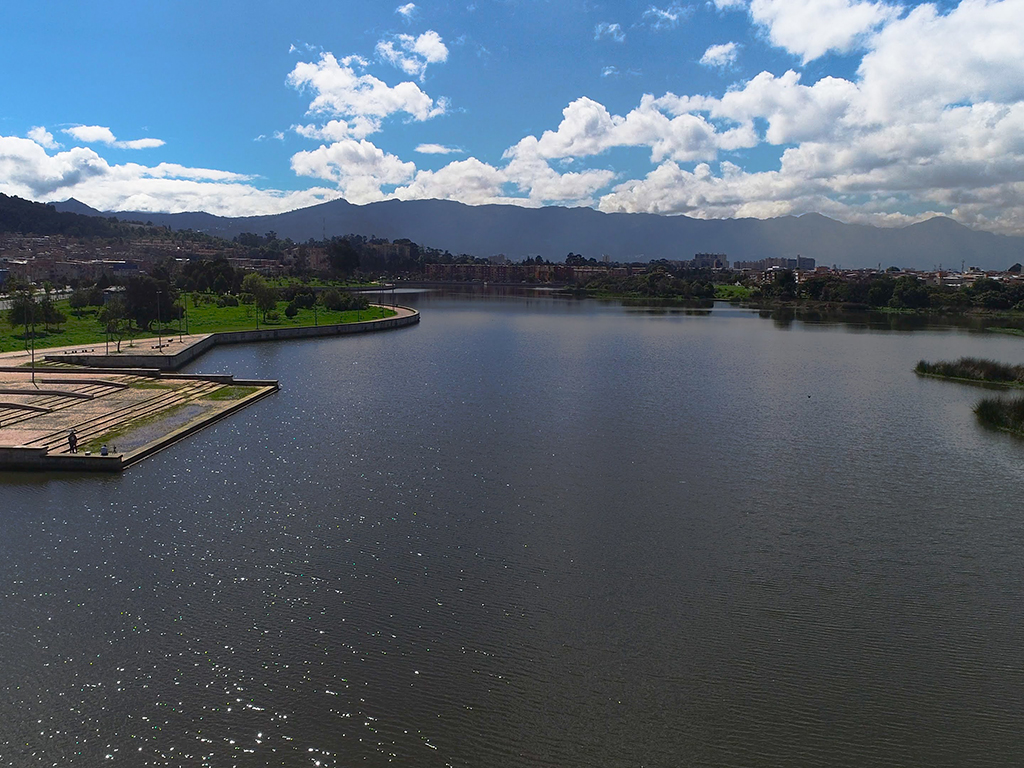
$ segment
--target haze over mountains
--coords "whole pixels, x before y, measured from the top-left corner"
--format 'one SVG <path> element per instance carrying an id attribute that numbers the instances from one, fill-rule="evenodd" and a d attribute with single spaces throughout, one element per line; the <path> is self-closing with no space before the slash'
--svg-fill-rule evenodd
<path id="1" fill-rule="evenodd" d="M 617 261 L 648 261 L 654 259 L 691 259 L 696 252 L 725 253 L 730 261 L 776 257 L 810 256 L 820 265 L 860 268 L 895 265 L 904 268 L 960 268 L 962 264 L 1000 271 L 1024 259 L 1024 238 L 972 230 L 944 216 L 901 228 L 881 228 L 839 222 L 818 214 L 770 219 L 702 219 L 635 213 L 604 213 L 588 208 L 529 208 L 507 205 L 472 206 L 444 200 L 387 201 L 355 206 L 341 199 L 277 215 L 231 218 L 202 213 L 99 212 L 73 199 L 55 205 L 58 210 L 144 221 L 230 238 L 247 231 L 262 234 L 271 231 L 298 242 L 350 234 L 396 239 L 406 238 L 425 246 L 485 257 L 502 254 L 513 260 L 537 255 L 559 263 L 571 252 L 599 259 L 605 254 Z"/>

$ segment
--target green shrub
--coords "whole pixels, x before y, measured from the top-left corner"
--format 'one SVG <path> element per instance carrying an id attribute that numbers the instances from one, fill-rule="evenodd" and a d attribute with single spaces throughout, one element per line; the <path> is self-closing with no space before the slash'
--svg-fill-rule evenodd
<path id="1" fill-rule="evenodd" d="M 336 311 L 343 310 L 348 308 L 347 301 L 349 294 L 343 294 L 336 289 L 331 288 L 322 295 L 322 302 L 325 308 L 332 311 Z"/>
<path id="2" fill-rule="evenodd" d="M 1024 436 L 1024 396 L 1009 399 L 993 398 L 984 398 L 975 406 L 974 411 L 979 421 L 985 425 L 993 428 L 1012 432 L 1020 436 Z"/>
<path id="3" fill-rule="evenodd" d="M 923 374 L 985 382 L 1020 385 L 1024 385 L 1024 366 L 1003 364 L 995 361 L 968 357 L 964 357 L 954 361 L 941 361 L 932 363 L 922 360 L 918 363 L 915 369 L 918 373 Z"/>

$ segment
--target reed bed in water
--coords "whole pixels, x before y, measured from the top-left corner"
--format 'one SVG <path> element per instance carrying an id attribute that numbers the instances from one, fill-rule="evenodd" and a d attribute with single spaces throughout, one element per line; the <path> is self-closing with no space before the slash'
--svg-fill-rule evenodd
<path id="1" fill-rule="evenodd" d="M 932 363 L 922 360 L 916 365 L 915 372 L 921 375 L 932 376 L 986 384 L 999 384 L 1009 386 L 1024 386 L 1024 365 L 1012 365 L 984 359 L 964 357 L 954 361 L 940 361 Z"/>
<path id="2" fill-rule="evenodd" d="M 979 421 L 986 426 L 1013 434 L 1024 439 L 1024 395 L 1009 399 L 997 398 L 984 398 L 975 406 L 974 411 Z"/>

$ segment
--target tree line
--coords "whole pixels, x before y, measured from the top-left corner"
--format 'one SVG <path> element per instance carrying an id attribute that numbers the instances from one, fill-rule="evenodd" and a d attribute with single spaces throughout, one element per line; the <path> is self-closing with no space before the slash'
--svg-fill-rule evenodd
<path id="1" fill-rule="evenodd" d="M 849 279 L 839 275 L 828 274 L 811 276 L 796 286 L 794 280 L 780 271 L 762 293 L 768 298 L 795 299 L 801 298 L 828 303 L 861 305 L 874 308 L 959 310 L 970 309 L 1007 310 L 1024 311 L 1024 283 L 999 281 L 986 277 L 980 277 L 970 283 L 957 287 L 928 283 L 913 275 L 889 275 Z"/>

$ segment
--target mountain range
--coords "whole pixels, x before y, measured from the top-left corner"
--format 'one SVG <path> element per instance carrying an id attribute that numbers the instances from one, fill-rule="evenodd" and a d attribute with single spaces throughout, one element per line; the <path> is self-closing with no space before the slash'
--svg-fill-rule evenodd
<path id="1" fill-rule="evenodd" d="M 697 253 L 724 253 L 731 262 L 776 257 L 812 257 L 821 265 L 851 268 L 888 267 L 930 269 L 940 266 L 959 270 L 962 264 L 999 271 L 1024 260 L 1024 237 L 999 235 L 971 229 L 943 216 L 900 228 L 883 228 L 840 222 L 816 213 L 768 219 L 702 219 L 641 213 L 605 213 L 589 208 L 542 207 L 530 208 L 508 205 L 472 206 L 445 200 L 386 201 L 357 206 L 341 199 L 276 215 L 231 218 L 202 213 L 99 212 L 72 198 L 54 206 L 60 211 L 148 222 L 177 230 L 189 229 L 227 238 L 246 232 L 264 234 L 271 231 L 297 242 L 351 234 L 395 240 L 405 237 L 419 244 L 459 254 L 488 257 L 502 253 L 512 261 L 535 255 L 559 263 L 571 252 L 600 259 L 606 254 L 616 261 L 685 260 Z"/>

